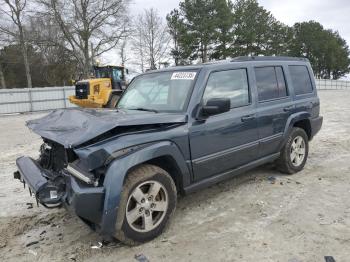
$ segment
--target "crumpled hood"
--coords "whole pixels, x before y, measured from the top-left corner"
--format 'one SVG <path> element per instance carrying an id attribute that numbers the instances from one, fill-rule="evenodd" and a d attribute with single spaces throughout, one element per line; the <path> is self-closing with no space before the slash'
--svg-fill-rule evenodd
<path id="1" fill-rule="evenodd" d="M 186 115 L 182 114 L 166 113 L 156 113 L 131 110 L 89 109 L 75 108 L 73 109 L 65 109 L 55 110 L 44 117 L 38 119 L 27 121 L 27 126 L 34 132 L 44 138 L 57 142 L 67 148 L 77 146 L 109 131 L 120 126 L 139 126 L 159 124 L 165 124 L 186 123 Z"/>

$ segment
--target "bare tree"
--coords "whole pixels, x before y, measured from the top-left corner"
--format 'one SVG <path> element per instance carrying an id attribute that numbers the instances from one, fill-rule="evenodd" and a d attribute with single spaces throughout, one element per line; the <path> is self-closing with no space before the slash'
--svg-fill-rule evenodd
<path id="1" fill-rule="evenodd" d="M 25 31 L 23 23 L 24 23 L 25 15 L 27 4 L 27 0 L 0 0 L 0 15 L 6 19 L 0 24 L 0 31 L 5 34 L 14 38 L 18 43 L 20 45 L 23 58 L 26 75 L 27 83 L 27 88 L 32 88 L 32 82 L 31 78 L 30 67 L 28 57 L 27 42 L 25 38 Z"/>
<path id="2" fill-rule="evenodd" d="M 127 55 L 127 40 L 125 37 L 120 47 L 119 54 L 121 61 L 122 65 L 124 66 L 125 64 L 129 59 Z"/>
<path id="3" fill-rule="evenodd" d="M 85 77 L 88 76 L 93 62 L 91 57 L 97 57 L 106 52 L 116 47 L 119 43 L 120 39 L 124 37 L 129 32 L 128 27 L 128 22 L 127 9 L 129 0 L 36 0 L 44 7 L 43 14 L 51 16 L 56 22 L 62 32 L 65 42 L 65 47 L 71 51 L 80 65 Z"/>
<path id="4" fill-rule="evenodd" d="M 135 28 L 135 30 L 132 42 L 132 48 L 136 57 L 134 64 L 139 65 L 142 73 L 145 72 L 145 64 L 144 51 L 143 34 L 143 28 L 142 28 L 139 23 Z"/>
<path id="5" fill-rule="evenodd" d="M 6 84 L 3 71 L 2 69 L 1 60 L 0 62 L 0 89 L 4 89 L 6 88 Z"/>
<path id="6" fill-rule="evenodd" d="M 6 89 L 6 83 L 2 67 L 2 61 L 0 56 L 0 89 Z"/>
<path id="7" fill-rule="evenodd" d="M 138 16 L 137 21 L 135 21 L 136 33 L 134 37 L 133 46 L 135 51 L 139 54 L 140 64 L 144 65 L 144 61 L 147 62 L 150 69 L 155 69 L 159 68 L 161 64 L 169 60 L 168 53 L 169 49 L 169 45 L 171 38 L 168 32 L 167 26 L 154 8 L 144 10 L 144 13 Z"/>
<path id="8" fill-rule="evenodd" d="M 0 32 L 0 89 L 5 89 L 6 87 L 6 83 L 3 70 L 2 65 L 3 60 L 2 62 L 1 52 L 1 48 L 3 47 L 3 42 L 5 39 L 4 33 Z"/>

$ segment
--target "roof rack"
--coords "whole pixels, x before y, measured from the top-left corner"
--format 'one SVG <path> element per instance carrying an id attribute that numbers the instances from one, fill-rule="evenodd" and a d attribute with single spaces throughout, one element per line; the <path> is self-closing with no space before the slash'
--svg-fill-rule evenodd
<path id="1" fill-rule="evenodd" d="M 302 61 L 309 62 L 309 60 L 307 58 L 299 57 L 278 56 L 241 56 L 231 59 L 231 62 L 251 61 Z"/>

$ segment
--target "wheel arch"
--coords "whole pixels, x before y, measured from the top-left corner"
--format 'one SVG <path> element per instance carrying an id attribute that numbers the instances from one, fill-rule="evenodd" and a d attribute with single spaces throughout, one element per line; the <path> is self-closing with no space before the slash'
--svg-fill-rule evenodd
<path id="1" fill-rule="evenodd" d="M 306 133 L 308 137 L 309 140 L 313 139 L 312 138 L 312 133 L 311 124 L 309 119 L 304 119 L 296 121 L 293 125 L 293 127 L 297 127 L 303 129 Z"/>
<path id="2" fill-rule="evenodd" d="M 284 130 L 283 137 L 282 141 L 279 147 L 279 150 L 281 150 L 286 142 L 291 131 L 293 127 L 298 127 L 304 129 L 310 141 L 312 138 L 312 133 L 310 121 L 310 117 L 311 117 L 310 113 L 306 112 L 297 112 L 299 113 L 292 114 L 288 119 Z"/>
<path id="3" fill-rule="evenodd" d="M 114 225 L 116 220 L 117 210 L 120 201 L 120 197 L 125 179 L 131 171 L 143 164 L 152 164 L 164 169 L 169 173 L 174 180 L 176 186 L 179 186 L 178 190 L 181 191 L 184 186 L 190 182 L 191 173 L 181 152 L 175 143 L 168 141 L 162 141 L 153 144 L 124 157 L 113 161 L 108 168 L 106 173 L 104 182 L 105 192 L 105 196 L 101 227 L 101 234 L 110 236 L 114 234 Z"/>

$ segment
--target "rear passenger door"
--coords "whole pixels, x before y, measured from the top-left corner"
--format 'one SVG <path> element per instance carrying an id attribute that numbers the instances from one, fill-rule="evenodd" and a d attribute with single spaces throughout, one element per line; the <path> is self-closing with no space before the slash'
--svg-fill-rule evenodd
<path id="1" fill-rule="evenodd" d="M 212 115 L 203 121 L 194 122 L 189 130 L 192 164 L 194 175 L 196 181 L 212 176 L 218 175 L 248 163 L 257 158 L 258 153 L 258 132 L 255 111 L 255 105 L 252 101 L 246 68 L 241 68 L 211 72 L 207 82 L 202 100 L 203 105 L 210 99 L 215 98 L 230 98 L 231 106 L 230 111 L 216 115 Z"/>
<path id="2" fill-rule="evenodd" d="M 293 104 L 292 98 L 288 89 L 285 74 L 286 68 L 281 65 L 275 66 L 254 67 L 255 74 L 255 78 L 258 95 L 257 118 L 260 142 L 259 145 L 259 158 L 278 152 L 280 142 L 281 143 L 284 130 L 288 117 L 294 112 L 295 108 Z"/>

